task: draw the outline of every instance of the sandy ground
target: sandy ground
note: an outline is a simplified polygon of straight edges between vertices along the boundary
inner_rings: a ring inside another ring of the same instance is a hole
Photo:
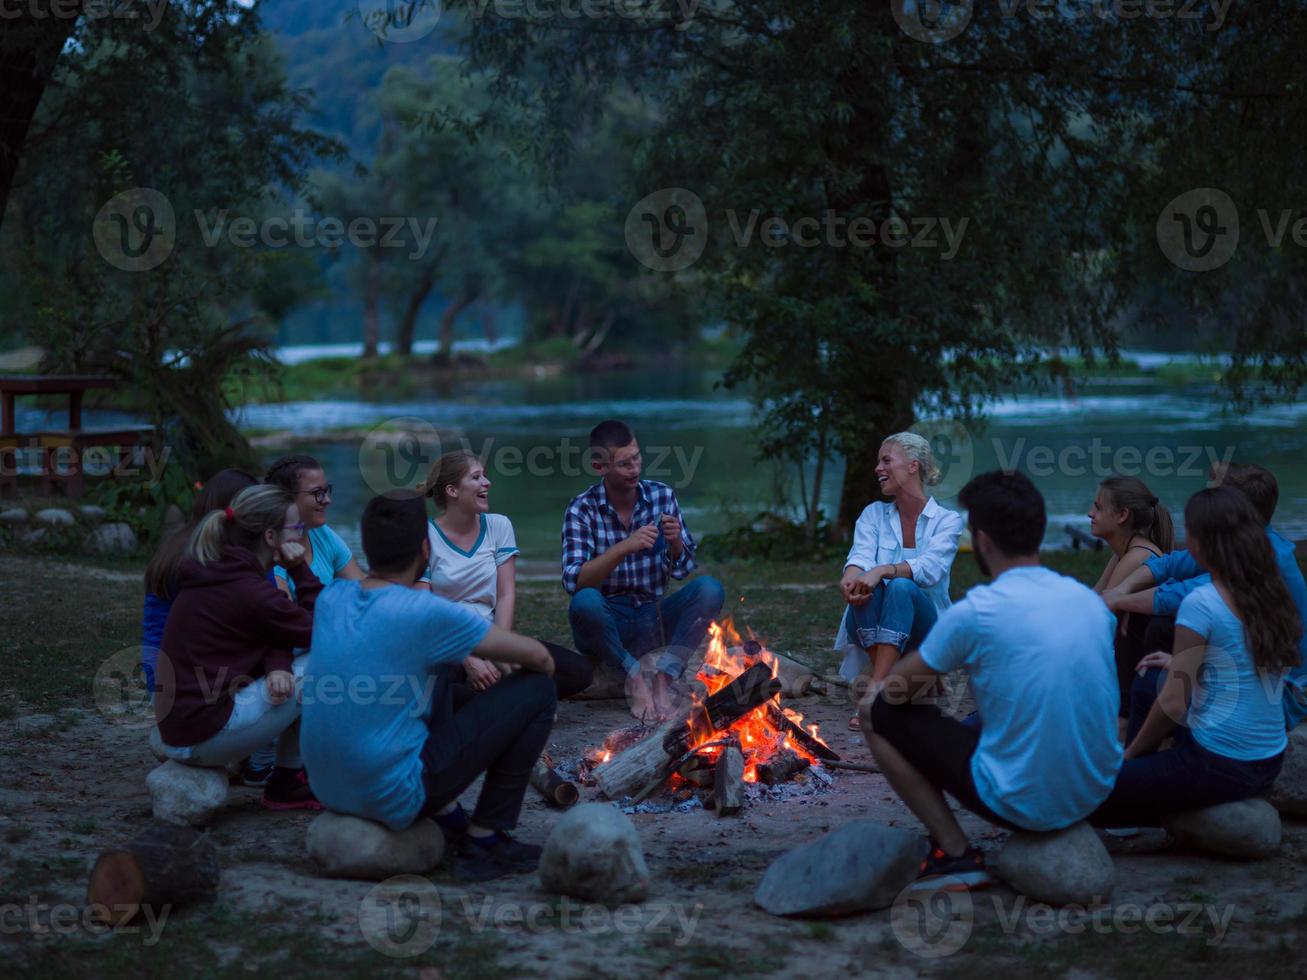
[[[870,817],[894,826],[919,827],[879,775],[843,772],[826,791],[807,798],[751,804],[735,819],[700,811],[634,815],[654,881],[646,903],[616,912],[548,897],[533,875],[466,887],[438,872],[434,877],[440,922],[421,961],[442,964],[421,977],[475,975],[493,962],[496,972],[558,976],[666,976],[768,973],[845,977],[874,969],[887,975],[988,972],[998,962],[1045,946],[1054,966],[1065,952],[1088,974],[1117,975],[1124,967],[1074,953],[1077,943],[1151,934],[1133,920],[1150,914],[1192,934],[1158,933],[1159,951],[1178,948],[1200,962],[1217,950],[1256,954],[1298,932],[1307,902],[1302,859],[1307,849],[1307,826],[1287,822],[1283,854],[1272,862],[1242,863],[1174,854],[1158,831],[1110,844],[1118,874],[1112,908],[1080,921],[1058,920],[1001,886],[925,920],[878,911],[819,924],[773,919],[753,905],[752,893],[764,869],[781,852],[852,819]],[[150,817],[144,777],[154,764],[143,731],[106,724],[93,712],[63,712],[57,716],[22,714],[3,725],[0,835],[7,853],[0,902],[26,901],[30,892],[46,902],[83,903],[86,869],[100,850],[125,840]],[[161,951],[178,922],[199,924],[217,915],[306,935],[389,967],[403,967],[410,958],[372,952],[367,942],[372,883],[323,880],[303,852],[309,814],[273,814],[259,809],[256,790],[235,788],[211,830],[224,866],[218,901],[177,911],[162,927]],[[577,756],[629,721],[620,702],[563,703],[549,749],[559,759]],[[871,761],[860,741],[841,727],[849,715],[843,700],[807,698],[796,704],[833,735],[832,744],[848,761]],[[38,968],[52,944],[88,942],[85,930],[57,936],[7,928],[0,942]],[[531,792],[518,830],[521,839],[543,841],[558,815]],[[241,935],[223,926],[209,937],[223,960],[242,955]],[[986,849],[998,846],[1002,835],[968,816],[964,823]],[[150,942],[148,928],[131,941]],[[583,799],[598,798],[594,788],[583,790]],[[931,956],[957,946],[953,957]]]

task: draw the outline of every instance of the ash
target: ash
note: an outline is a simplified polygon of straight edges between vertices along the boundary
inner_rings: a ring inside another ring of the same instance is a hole
[[[764,803],[794,803],[800,805],[826,805],[826,801],[819,799],[827,794],[837,778],[835,774],[821,767],[814,766],[795,777],[791,782],[770,786],[760,783],[745,783],[745,804]],[[628,815],[645,814],[687,813],[711,807],[712,791],[705,788],[694,792],[683,786],[679,789],[664,789],[649,799],[633,804],[633,797],[627,796],[610,804]]]

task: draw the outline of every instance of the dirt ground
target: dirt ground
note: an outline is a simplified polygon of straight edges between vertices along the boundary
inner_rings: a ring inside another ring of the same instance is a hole
[[[108,723],[90,706],[32,705],[15,688],[0,701],[0,957],[32,976],[177,975],[179,969],[201,976],[398,975],[422,978],[496,976],[602,977],[779,976],[992,976],[997,969],[1079,976],[1185,976],[1237,970],[1249,975],[1301,973],[1302,930],[1307,918],[1307,824],[1285,820],[1282,853],[1271,861],[1244,863],[1177,853],[1160,830],[1108,841],[1118,877],[1109,907],[1060,913],[1031,904],[1004,886],[927,909],[907,907],[818,922],[775,919],[754,906],[752,894],[769,863],[786,850],[858,817],[920,830],[879,774],[838,772],[827,790],[795,800],[750,803],[739,817],[721,818],[704,811],[633,814],[652,875],[651,894],[641,905],[612,910],[546,895],[532,874],[469,887],[437,870],[426,893],[431,927],[393,956],[372,947],[379,897],[374,883],[322,879],[304,852],[305,830],[313,814],[270,813],[258,807],[258,791],[235,787],[211,829],[224,869],[216,900],[173,911],[166,920],[107,935],[70,921],[84,905],[87,872],[97,853],[131,838],[151,817],[144,777],[155,764],[142,729]],[[620,701],[563,703],[549,746],[556,759],[574,758],[630,722]],[[861,740],[845,729],[851,708],[843,691],[794,702],[848,761],[871,762]],[[67,572],[58,562],[0,560],[0,597],[5,604],[28,600]],[[517,834],[542,843],[560,815],[530,792]],[[966,815],[962,823],[984,849],[997,849],[1004,835]],[[4,657],[21,662],[33,657],[7,617]],[[96,573],[88,590],[132,588]],[[767,588],[802,597],[794,583],[773,582]],[[596,788],[586,788],[582,800],[598,799]]]

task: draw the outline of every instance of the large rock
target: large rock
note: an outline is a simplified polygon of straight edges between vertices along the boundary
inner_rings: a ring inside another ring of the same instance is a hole
[[[29,512],[22,508],[11,508],[0,512],[0,524],[11,525],[9,526],[25,524],[29,519]]]
[[[307,832],[307,852],[326,877],[382,880],[400,874],[424,874],[437,865],[444,854],[444,837],[438,825],[430,819],[421,818],[403,831],[392,831],[378,823],[356,817],[325,811],[312,821]]]
[[[99,525],[86,539],[85,546],[88,550],[108,554],[127,554],[135,551],[138,546],[136,535],[128,524],[120,522]]]
[[[52,527],[72,526],[75,521],[73,514],[68,510],[57,508],[47,508],[37,512],[35,516],[36,521]]]
[[[179,825],[205,826],[217,810],[226,803],[228,792],[228,780],[225,770],[187,765],[170,760],[153,770],[147,777],[146,782],[152,798],[154,818]]]
[[[637,831],[628,817],[612,806],[598,803],[585,803],[575,807],[559,820],[545,843],[539,865],[540,880],[546,891],[595,902],[618,904],[641,901],[648,894],[649,874]]]
[[[101,507],[93,505],[84,505],[79,507],[79,514],[82,519],[88,521],[103,521],[108,515],[107,511]]]
[[[1090,905],[1105,901],[1111,894],[1114,883],[1114,869],[1112,859],[1095,831],[1086,823],[1080,822],[1062,830],[1046,833],[1014,833],[1002,848],[994,865],[996,873],[1018,891],[1036,901],[1058,906],[1071,904]]]
[[[1268,801],[1281,813],[1303,817],[1307,817],[1307,726],[1299,726],[1289,734],[1289,744],[1280,773],[1268,796]]]
[[[1281,841],[1281,823],[1276,809],[1263,799],[1248,799],[1205,808],[1166,815],[1163,819],[1164,828],[1183,845],[1204,852],[1229,857],[1258,859],[1272,856],[1278,851]]]
[[[853,821],[813,841],[786,853],[771,864],[755,892],[754,901],[770,914],[790,916],[831,916],[890,907],[903,888],[916,878],[926,845],[917,834],[866,819]]]

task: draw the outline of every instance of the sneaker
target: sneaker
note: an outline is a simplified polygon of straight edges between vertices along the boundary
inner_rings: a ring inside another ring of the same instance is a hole
[[[275,771],[268,779],[260,802],[263,807],[272,810],[323,810],[323,806],[316,798],[308,784],[306,772],[301,768],[293,771]]]
[[[483,882],[506,876],[531,872],[537,867],[542,849],[538,846],[520,843],[502,832],[498,832],[491,837],[479,839],[464,835],[461,840],[462,845],[452,869],[454,877],[466,882]]]
[[[261,766],[254,765],[248,757],[242,764],[239,772],[238,781],[241,785],[248,787],[261,788],[265,786],[274,769],[273,765]]]
[[[954,857],[949,856],[940,847],[932,845],[930,853],[921,863],[917,880],[910,887],[914,890],[930,889],[957,892],[983,888],[992,884],[993,880],[985,868],[983,854],[978,848],[970,847],[961,855]]]

